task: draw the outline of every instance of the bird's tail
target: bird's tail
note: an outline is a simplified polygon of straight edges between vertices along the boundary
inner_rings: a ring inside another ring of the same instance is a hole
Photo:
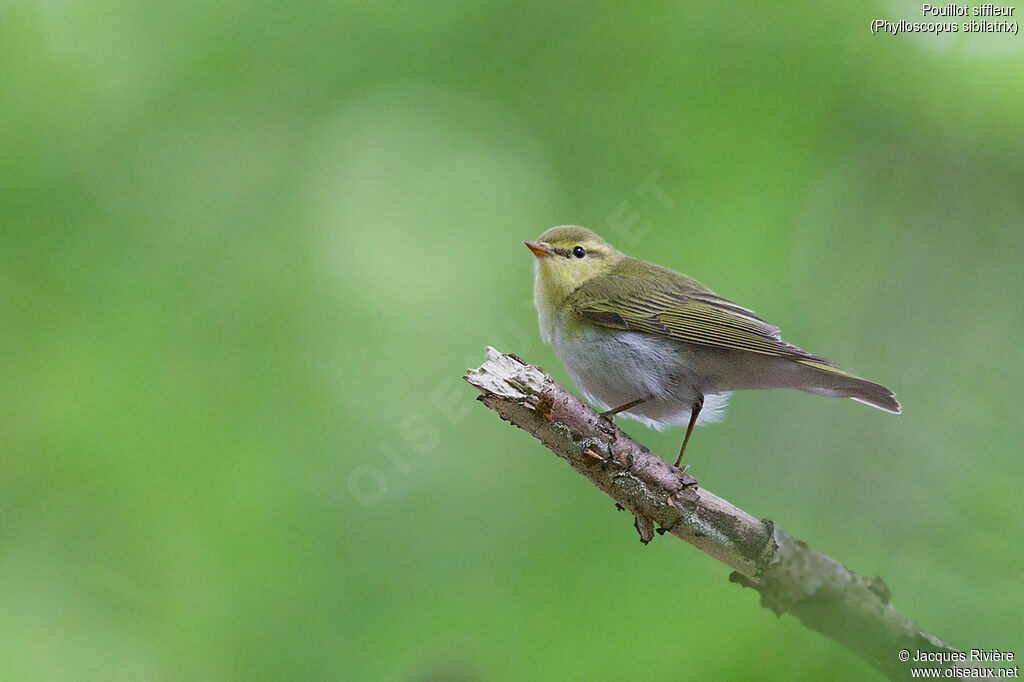
[[[894,414],[900,414],[902,410],[892,391],[886,387],[861,378],[825,362],[814,359],[802,359],[796,361],[801,367],[801,381],[797,388],[812,393],[825,396],[846,397]]]

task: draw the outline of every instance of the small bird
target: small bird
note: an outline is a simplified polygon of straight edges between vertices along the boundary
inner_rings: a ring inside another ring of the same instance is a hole
[[[577,226],[554,226],[534,241],[523,242],[536,255],[534,299],[543,341],[550,343],[576,385],[612,419],[617,413],[660,430],[686,424],[686,431],[675,466],[680,464],[694,425],[721,420],[730,391],[753,389],[794,388],[819,395],[849,398],[898,415],[902,410],[891,389],[853,375],[830,362],[783,341],[778,328],[685,275],[642,260],[626,256],[590,230]]]

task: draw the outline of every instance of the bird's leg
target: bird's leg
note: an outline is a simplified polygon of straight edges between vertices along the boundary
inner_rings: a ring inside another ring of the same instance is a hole
[[[680,451],[674,466],[679,467],[681,461],[686,448],[687,443],[704,402],[704,398],[702,394],[691,408],[691,414],[688,425]]]
[[[630,409],[648,400],[650,398],[644,397],[630,402],[610,410],[600,413],[601,416],[608,419],[614,423],[614,416],[619,413]]]

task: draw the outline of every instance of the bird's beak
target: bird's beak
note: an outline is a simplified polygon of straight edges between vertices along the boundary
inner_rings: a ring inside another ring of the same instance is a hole
[[[538,243],[530,241],[524,241],[524,243],[533,253],[538,259],[555,255],[553,251]]]

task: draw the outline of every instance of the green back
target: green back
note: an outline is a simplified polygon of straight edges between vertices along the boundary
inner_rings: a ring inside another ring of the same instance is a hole
[[[604,327],[648,333],[694,344],[752,352],[801,360],[825,361],[781,340],[779,328],[762,319],[748,309],[718,295],[692,278],[645,261],[629,258],[606,273],[590,280],[575,290],[567,299],[567,306],[584,320]]]

